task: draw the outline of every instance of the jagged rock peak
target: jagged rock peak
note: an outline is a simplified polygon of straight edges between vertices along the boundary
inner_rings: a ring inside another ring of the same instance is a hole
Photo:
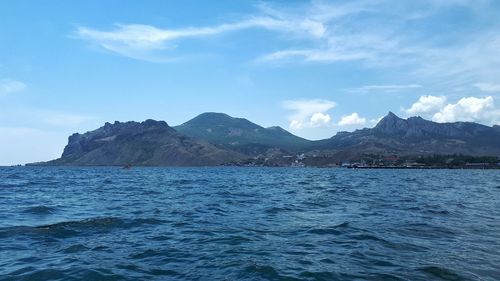
[[[377,131],[385,133],[396,133],[404,131],[406,131],[408,127],[407,120],[401,118],[397,116],[397,115],[390,111],[386,116],[381,119],[374,129]]]
[[[114,123],[106,122],[102,128],[107,129],[121,129],[125,128],[134,127],[153,128],[151,127],[160,128],[170,128],[170,127],[167,123],[167,122],[159,120],[159,121],[151,119],[147,119],[147,120],[141,122],[131,121],[124,122],[116,121]]]
[[[408,120],[421,120],[428,121],[419,116],[412,116],[414,117],[409,117]]]
[[[389,113],[383,118],[392,119],[403,119],[399,117],[391,111],[387,112]]]
[[[149,127],[155,126],[162,127],[169,127],[169,125],[164,121],[159,121],[151,119],[144,120],[146,121],[141,122],[141,124],[146,126]]]
[[[405,120],[399,117],[391,111],[389,111],[387,115],[382,118],[378,123],[377,126],[382,125],[388,123],[396,122],[400,120]]]

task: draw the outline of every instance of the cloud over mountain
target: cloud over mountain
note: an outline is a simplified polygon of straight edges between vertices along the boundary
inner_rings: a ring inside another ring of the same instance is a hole
[[[421,114],[425,114],[437,111],[438,110],[443,106],[446,100],[446,97],[442,96],[433,96],[429,95],[427,96],[421,96],[418,100],[418,101],[413,104],[412,104],[410,108],[403,110],[408,114],[415,115]]]
[[[434,122],[455,122],[459,121],[480,122],[486,124],[499,124],[500,120],[500,109],[496,108],[493,96],[479,97],[463,97],[456,102],[446,103],[446,98],[442,96],[422,96],[409,108],[404,110],[406,113],[411,115],[420,114],[426,117],[430,117]]]
[[[342,116],[339,122],[338,121],[338,125],[343,126],[362,125],[366,124],[367,121],[366,118],[363,118],[358,115],[359,114],[355,112],[349,115]]]
[[[282,103],[283,107],[294,112],[293,114],[289,116],[289,128],[296,130],[306,128],[326,126],[330,125],[331,117],[327,112],[336,106],[335,102],[329,100],[319,99],[314,99],[310,100],[289,100]]]

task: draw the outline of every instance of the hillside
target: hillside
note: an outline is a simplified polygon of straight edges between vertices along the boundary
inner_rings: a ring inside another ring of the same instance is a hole
[[[207,166],[218,165],[230,161],[243,158],[241,154],[231,151],[220,149],[206,142],[194,139],[181,135],[163,121],[147,120],[143,122],[117,122],[113,124],[107,123],[99,129],[83,134],[73,134],[70,138],[60,159],[37,164],[42,165],[79,165],[83,166],[116,165],[151,166]]]
[[[375,154],[414,155],[445,154],[460,154],[477,156],[488,155],[500,155],[500,127],[496,126],[492,127],[470,122],[438,123],[426,120],[420,117],[414,117],[403,119],[390,112],[374,128],[357,130],[353,132],[341,132],[329,139],[315,142],[314,148],[318,150],[331,150],[354,154],[371,153]]]
[[[263,152],[271,148],[279,148],[291,151],[297,151],[305,148],[312,143],[307,140],[294,135],[278,126],[266,128],[260,126],[242,118],[235,118],[223,113],[204,113],[178,126],[174,127],[178,132],[193,138],[204,140],[220,147],[223,147],[242,152],[249,155],[255,155]]]
[[[147,120],[143,122],[107,123],[102,127],[90,132],[70,136],[61,158],[35,165],[70,165],[89,166],[112,165],[159,166],[206,166],[239,164],[287,166],[298,161],[311,166],[327,166],[347,160],[357,160],[368,157],[372,159],[389,156],[405,157],[439,155],[500,156],[500,126],[491,127],[471,122],[437,123],[417,117],[403,119],[390,112],[373,128],[367,128],[350,132],[340,132],[328,139],[317,141],[309,141],[296,136],[279,127],[264,128],[245,119],[232,117],[221,113],[204,113],[174,129],[162,121]]]

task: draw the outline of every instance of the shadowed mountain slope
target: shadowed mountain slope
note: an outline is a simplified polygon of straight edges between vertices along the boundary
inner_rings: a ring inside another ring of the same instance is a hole
[[[221,149],[201,140],[196,140],[180,134],[170,127],[163,121],[147,120],[141,123],[135,122],[117,122],[113,124],[107,123],[99,129],[83,134],[74,134],[70,136],[68,144],[65,148],[61,158],[40,164],[51,165],[119,165],[152,166],[212,166],[243,158],[241,154],[231,151]]]
[[[265,128],[251,122],[246,119],[240,118],[235,118],[223,113],[204,113],[178,126],[174,127],[178,132],[191,137],[204,140],[218,146],[233,149],[251,155],[264,151],[270,148],[276,147],[290,151],[294,151],[304,149],[310,145],[311,141],[298,137],[279,127],[273,127]]]
[[[426,120],[420,117],[413,117],[406,119],[400,118],[390,111],[374,128],[358,130],[351,133],[341,131],[331,138],[315,142],[314,149],[324,149],[348,151],[359,153],[373,153],[402,155],[417,154],[454,154],[477,155],[500,155],[500,126],[491,127],[471,122],[439,123]]]

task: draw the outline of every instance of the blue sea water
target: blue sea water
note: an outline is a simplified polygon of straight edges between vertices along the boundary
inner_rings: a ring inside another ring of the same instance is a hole
[[[363,170],[296,168],[136,168],[129,170],[106,168],[0,167],[0,280],[500,280],[500,170]]]

